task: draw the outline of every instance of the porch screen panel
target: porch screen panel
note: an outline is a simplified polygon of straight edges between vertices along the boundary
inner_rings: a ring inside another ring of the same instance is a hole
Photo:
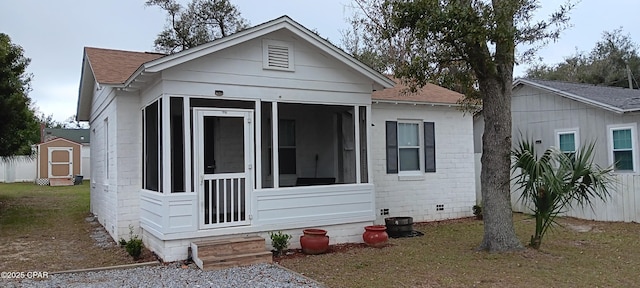
[[[359,142],[360,152],[360,171],[361,183],[368,183],[368,179],[367,146],[367,116],[366,111],[367,111],[365,106],[359,106],[359,118],[360,116],[359,129],[360,133],[359,137],[360,143]]]
[[[159,102],[156,101],[144,108],[144,139],[143,152],[144,182],[143,180],[144,189],[161,192],[160,178],[161,170],[162,169],[160,163],[161,159],[160,154],[161,153],[160,140],[161,135],[159,131],[161,130],[160,117],[159,111],[160,107]]]
[[[273,176],[272,147],[272,129],[271,125],[272,103],[270,102],[261,102],[261,110],[262,118],[261,125],[262,145],[261,158],[262,172],[262,188],[273,188]]]
[[[184,130],[184,111],[183,107],[184,100],[180,97],[170,97],[170,117],[171,163],[171,185],[172,189],[171,192],[185,192],[185,167],[184,150],[185,144],[184,137],[185,139]]]

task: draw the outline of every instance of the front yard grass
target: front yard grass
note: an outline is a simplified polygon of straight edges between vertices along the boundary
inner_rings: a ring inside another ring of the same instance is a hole
[[[132,259],[124,250],[115,245],[105,248],[99,247],[91,236],[95,228],[101,228],[84,220],[89,216],[89,183],[85,181],[84,185],[60,187],[40,186],[30,183],[14,183],[10,184],[0,183],[0,271],[26,271],[44,271],[51,272],[65,270],[89,268],[134,263]]]
[[[640,282],[640,225],[635,223],[611,223],[588,221],[569,218],[558,219],[565,227],[557,227],[546,236],[539,251],[528,248],[520,252],[497,254],[475,251],[483,236],[483,222],[469,218],[461,220],[415,224],[414,228],[424,233],[423,237],[390,239],[390,245],[381,249],[370,248],[352,249],[344,253],[335,253],[282,260],[279,264],[333,287],[636,287]],[[527,215],[513,214],[518,236],[523,243],[527,243],[535,225]]]
[[[281,265],[306,275],[331,287],[636,287],[640,280],[640,224],[595,222],[568,218],[558,219],[565,226],[556,228],[545,237],[540,250],[526,249],[520,252],[496,254],[475,251],[482,238],[482,222],[469,218],[459,220],[414,224],[415,228],[426,235],[420,237],[389,240],[391,244],[382,249],[368,248],[354,248],[343,252],[301,257],[285,258],[279,261]],[[38,186],[31,183],[11,184],[0,184],[0,271],[57,271],[134,263],[133,259],[121,248],[114,245],[106,248],[98,247],[91,235],[97,227],[85,220],[89,215],[89,184],[65,187]],[[516,230],[522,243],[527,243],[535,225],[529,217],[521,214],[514,214]]]

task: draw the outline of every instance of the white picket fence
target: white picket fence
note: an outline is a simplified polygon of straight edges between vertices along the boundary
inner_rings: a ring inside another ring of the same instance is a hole
[[[598,199],[593,200],[593,207],[586,206],[585,208],[575,207],[567,210],[565,215],[582,219],[601,221],[640,222],[640,175],[630,174],[618,174],[614,176],[615,181],[610,189],[611,197],[605,202]],[[513,210],[517,212],[530,213],[531,209],[518,201],[520,194],[516,191],[512,191],[512,204]],[[480,171],[481,167],[480,159],[481,153],[475,153],[476,167],[476,191],[477,199],[481,199]]]

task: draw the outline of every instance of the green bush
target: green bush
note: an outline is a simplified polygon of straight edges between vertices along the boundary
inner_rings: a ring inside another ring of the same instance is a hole
[[[289,243],[289,241],[292,237],[291,235],[282,233],[283,232],[279,231],[277,233],[273,233],[273,232],[269,233],[272,243],[272,245],[277,252],[278,255],[282,255],[284,250],[288,247]]]
[[[142,252],[142,248],[144,247],[142,240],[139,236],[133,233],[133,226],[129,226],[130,231],[129,236],[130,239],[124,244],[125,249],[131,257],[132,256],[135,260],[139,259],[140,256]],[[120,239],[120,243],[121,245],[124,240],[125,239]]]

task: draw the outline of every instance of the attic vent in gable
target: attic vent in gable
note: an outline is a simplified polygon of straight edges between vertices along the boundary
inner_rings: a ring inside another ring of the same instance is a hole
[[[282,41],[270,40],[265,39],[263,42],[263,69],[279,70],[290,71],[294,71],[294,58],[293,47],[292,43]]]

